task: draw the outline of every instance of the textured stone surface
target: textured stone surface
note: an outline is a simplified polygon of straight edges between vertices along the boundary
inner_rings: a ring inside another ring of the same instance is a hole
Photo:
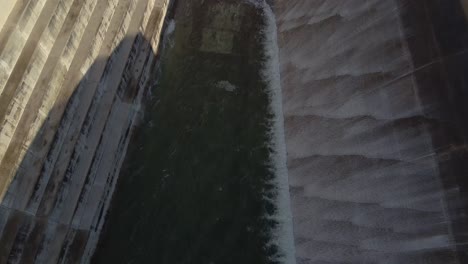
[[[393,1],[371,0],[358,5],[354,1],[328,0],[316,1],[295,0],[291,1],[278,1],[276,8],[280,43],[280,55],[288,164],[297,262],[305,263],[463,263],[456,249],[464,241],[453,236],[465,233],[454,225],[464,214],[459,212],[464,191],[460,189],[466,176],[463,162],[465,127],[463,116],[466,88],[466,54],[465,18],[459,1]]]
[[[0,208],[0,263],[75,263],[88,261],[95,247],[109,202],[138,112],[143,94],[156,60],[155,56],[168,3],[164,0],[20,0],[8,2],[2,12],[9,12],[0,23],[0,196],[2,200]]]

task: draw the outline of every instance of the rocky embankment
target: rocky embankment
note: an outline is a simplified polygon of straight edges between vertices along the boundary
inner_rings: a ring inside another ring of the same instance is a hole
[[[86,262],[92,254],[102,227],[105,213],[111,196],[139,109],[140,103],[155,63],[160,34],[169,0],[24,0],[18,1],[8,0],[3,8],[0,23],[0,193],[1,200],[0,215],[0,263],[69,263]]]

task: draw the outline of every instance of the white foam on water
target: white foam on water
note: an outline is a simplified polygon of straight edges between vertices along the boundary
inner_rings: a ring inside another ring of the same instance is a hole
[[[176,21],[173,19],[171,19],[167,21],[167,25],[165,29],[162,37],[163,51],[167,49],[166,46],[173,47],[174,45],[174,36],[176,25]]]
[[[176,23],[174,19],[172,19],[168,21],[168,25],[166,30],[164,34],[167,35],[172,35],[174,33],[176,25]]]
[[[219,88],[229,92],[234,92],[238,87],[228,81],[220,81],[215,85]]]
[[[267,83],[270,100],[271,111],[274,115],[271,131],[271,141],[273,152],[271,155],[272,164],[274,171],[277,190],[276,197],[277,214],[273,217],[278,223],[277,229],[274,232],[274,242],[278,247],[280,255],[279,259],[282,263],[291,264],[296,263],[292,223],[288,177],[288,173],[286,163],[286,148],[284,130],[284,124],[282,102],[279,62],[279,51],[277,41],[277,32],[275,16],[270,6],[264,1],[248,1],[263,9],[266,25],[263,31],[264,37],[264,50],[266,59],[262,72],[262,76]]]

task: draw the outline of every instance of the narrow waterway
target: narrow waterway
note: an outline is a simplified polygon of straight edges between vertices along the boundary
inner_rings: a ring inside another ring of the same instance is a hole
[[[234,1],[195,0],[191,1],[180,1],[176,4],[172,20],[168,24],[165,41],[154,87],[149,91],[144,120],[136,132],[124,165],[107,219],[107,223],[94,259],[94,263],[190,263],[257,264],[278,262],[278,249],[271,233],[277,224],[273,216],[277,210],[274,204],[276,192],[274,181],[275,174],[272,164],[271,129],[273,119],[267,85],[262,76],[262,69],[265,59],[262,30],[265,26],[265,15],[260,7],[249,1]]]

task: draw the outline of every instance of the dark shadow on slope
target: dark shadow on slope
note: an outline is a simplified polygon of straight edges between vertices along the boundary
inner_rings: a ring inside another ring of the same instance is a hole
[[[147,90],[147,82],[151,77],[157,59],[147,38],[152,36],[153,31],[145,36],[141,34],[124,38],[108,58],[97,58],[80,81],[78,73],[91,50],[78,50],[68,72],[60,67],[44,70],[22,115],[10,145],[0,165],[0,186],[5,194],[0,207],[0,263],[79,263],[92,244],[96,240],[103,223],[105,206],[109,200],[119,172],[119,164],[126,150],[137,106],[142,96]],[[11,77],[1,100],[12,98],[18,85]],[[55,91],[57,98],[50,111],[40,106],[49,96],[54,96]],[[59,88],[49,84],[56,74],[64,74],[64,83]],[[37,116],[48,114],[36,135],[32,135]],[[16,74],[21,76],[26,67],[20,65],[15,68]],[[8,109],[4,108],[0,117],[3,123]],[[31,136],[35,137],[28,146],[24,144]]]

